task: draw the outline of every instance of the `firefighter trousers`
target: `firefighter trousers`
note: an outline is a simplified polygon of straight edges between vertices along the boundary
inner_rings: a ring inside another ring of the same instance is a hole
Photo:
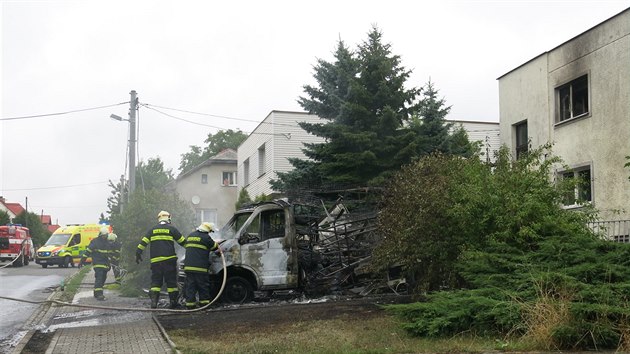
[[[163,284],[165,283],[169,294],[178,292],[177,283],[177,259],[170,259],[165,261],[157,262],[151,264],[151,291],[155,291],[159,292],[161,289]]]
[[[109,267],[104,266],[100,265],[94,265],[95,278],[94,289],[94,297],[103,297],[103,289],[107,276],[107,272],[109,271]]]
[[[186,302],[186,307],[192,308],[196,306],[197,302],[196,297],[198,293],[199,306],[203,306],[207,305],[210,301],[210,279],[208,273],[194,272],[186,272],[185,290]]]

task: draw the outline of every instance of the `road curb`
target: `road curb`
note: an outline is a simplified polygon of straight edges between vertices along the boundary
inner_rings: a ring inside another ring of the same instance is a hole
[[[59,299],[63,293],[63,292],[58,285],[53,292],[48,297],[45,302],[39,305],[38,309],[36,309],[22,327],[25,328],[32,328],[39,324],[46,324],[52,317],[56,310],[52,305],[51,301]],[[24,349],[34,334],[38,329],[29,329],[11,352],[13,354],[20,354]],[[68,284],[72,279],[81,273],[78,271],[64,278],[64,284]]]
[[[176,344],[172,341],[163,327],[157,318],[155,314],[152,314],[152,318],[154,322],[157,326],[160,332],[167,342],[171,348],[172,352],[176,354],[181,354],[181,352],[177,349]]]

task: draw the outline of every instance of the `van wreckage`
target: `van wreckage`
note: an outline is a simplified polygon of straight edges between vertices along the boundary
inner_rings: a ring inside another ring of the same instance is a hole
[[[290,203],[286,200],[281,199],[248,206],[238,210],[220,231],[212,236],[219,243],[225,257],[227,273],[226,285],[221,297],[222,301],[228,303],[242,303],[251,301],[256,296],[290,295],[303,293],[309,296],[317,296],[333,294],[345,294],[366,295],[376,292],[405,292],[407,288],[404,278],[390,279],[390,273],[384,276],[369,271],[367,266],[374,248],[380,239],[377,227],[377,213],[374,211],[351,213],[340,200],[328,208],[308,204]],[[223,278],[223,265],[220,257],[213,254],[209,271],[214,290],[218,292]]]

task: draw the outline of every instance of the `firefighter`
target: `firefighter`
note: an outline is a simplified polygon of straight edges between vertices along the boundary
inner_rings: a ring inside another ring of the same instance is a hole
[[[92,240],[86,249],[79,263],[79,268],[85,265],[87,256],[92,258],[92,265],[95,273],[94,296],[97,300],[105,300],[103,293],[103,289],[110,266],[109,261],[110,245],[107,239],[110,230],[106,227],[102,227],[99,231],[98,237]]]
[[[158,224],[149,229],[138,245],[136,252],[136,264],[142,263],[142,254],[145,248],[150,244],[151,282],[151,287],[149,292],[149,296],[151,301],[151,308],[157,308],[162,284],[166,283],[167,291],[169,295],[170,304],[170,308],[178,308],[177,300],[179,296],[179,292],[177,286],[177,256],[175,252],[174,241],[183,246],[185,242],[185,238],[175,226],[171,225],[171,219],[170,214],[166,211],[160,211],[158,215]]]
[[[210,264],[209,257],[211,251],[218,249],[218,244],[211,238],[210,233],[216,231],[213,223],[203,222],[196,230],[187,237],[185,245],[186,253],[184,264],[184,269],[186,276],[185,286],[186,306],[187,309],[194,309],[197,305],[195,298],[198,293],[199,305],[202,307],[210,303],[210,281],[208,272]]]
[[[121,249],[122,246],[121,242],[117,240],[117,235],[114,233],[110,233],[107,238],[110,245],[110,264],[112,268],[114,275],[116,284],[120,285],[122,279],[120,267],[120,263]]]

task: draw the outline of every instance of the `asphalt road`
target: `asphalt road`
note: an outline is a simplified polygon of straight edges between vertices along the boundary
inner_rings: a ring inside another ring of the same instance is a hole
[[[77,268],[60,268],[57,266],[52,266],[45,269],[31,261],[28,266],[16,267],[11,266],[0,269],[0,296],[31,300],[36,301],[46,300],[54,288],[60,284],[63,279],[77,271]],[[25,333],[21,327],[26,322],[38,305],[0,299],[0,353],[4,353],[7,347],[14,342],[19,340]],[[7,264],[0,262],[0,267]]]

